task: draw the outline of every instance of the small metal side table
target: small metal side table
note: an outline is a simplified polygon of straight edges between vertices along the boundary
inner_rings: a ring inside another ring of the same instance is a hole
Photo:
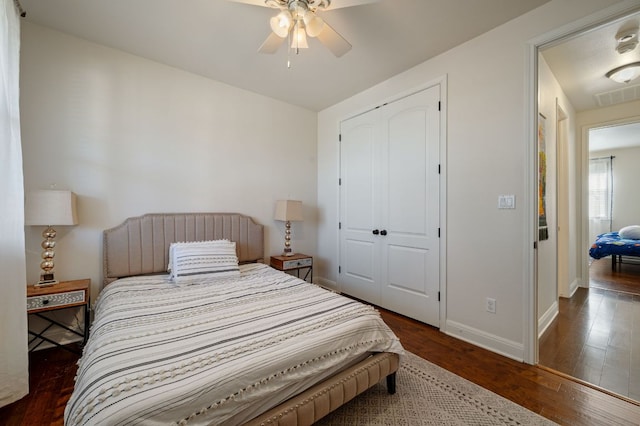
[[[309,282],[313,282],[313,258],[314,257],[299,253],[298,253],[291,256],[271,256],[270,261],[270,266],[284,272],[289,272],[296,271],[296,275],[300,278],[300,270],[305,270],[305,274],[303,278],[306,281],[309,277]]]
[[[33,351],[45,341],[75,353],[76,351],[49,338],[43,334],[53,326],[60,327],[77,335],[83,338],[82,344],[85,345],[89,334],[89,325],[90,319],[89,315],[90,303],[90,279],[80,279],[82,280],[66,281],[60,282],[51,286],[41,287],[36,287],[32,285],[27,286],[27,311],[28,315],[33,315],[48,322],[47,328],[37,333],[29,330],[29,334],[34,337],[29,341],[29,345],[37,339],[41,340],[29,351]],[[83,321],[84,323],[82,332],[43,315],[44,312],[70,308],[74,307],[83,307],[84,314]]]

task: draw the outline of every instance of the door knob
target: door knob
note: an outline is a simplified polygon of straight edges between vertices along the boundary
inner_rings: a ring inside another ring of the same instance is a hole
[[[385,236],[387,235],[387,231],[386,230],[382,230],[381,232],[380,230],[380,235]]]
[[[371,232],[375,235],[377,235],[381,232],[377,229],[375,229]]]

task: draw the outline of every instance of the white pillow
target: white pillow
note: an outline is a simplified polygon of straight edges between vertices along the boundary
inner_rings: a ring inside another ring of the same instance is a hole
[[[623,228],[619,231],[619,236],[624,239],[629,239],[640,240],[640,225],[630,225],[632,226],[627,226]]]
[[[171,280],[178,282],[195,277],[222,277],[237,276],[240,274],[236,252],[236,243],[224,240],[216,240],[218,241],[174,243],[170,245],[170,251]]]
[[[220,240],[194,241],[180,242],[171,243],[169,249],[168,263],[167,270],[170,273],[172,269],[173,255],[174,248],[179,246],[184,247],[194,247],[204,245],[203,246],[220,244],[221,245],[227,245],[231,243],[228,239],[222,239]]]

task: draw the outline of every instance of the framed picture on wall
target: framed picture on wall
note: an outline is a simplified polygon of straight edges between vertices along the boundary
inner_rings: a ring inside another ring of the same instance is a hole
[[[546,215],[546,176],[547,168],[546,145],[546,117],[540,113],[538,120],[538,127],[537,131],[538,137],[538,166],[539,170],[538,207],[538,214],[539,218],[538,227],[539,232],[538,239],[540,241],[549,239],[548,227]]]

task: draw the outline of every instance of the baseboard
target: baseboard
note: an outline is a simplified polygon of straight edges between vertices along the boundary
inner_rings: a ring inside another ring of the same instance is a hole
[[[575,278],[573,282],[569,284],[568,289],[568,294],[564,294],[560,293],[559,296],[562,297],[566,298],[570,298],[574,295],[578,288],[580,284],[579,278]]]
[[[570,293],[569,298],[571,298],[575,293],[580,286],[580,283],[577,277],[570,285],[569,287],[569,291]]]
[[[334,281],[329,280],[322,277],[317,277],[314,281],[314,283],[320,286],[329,290],[337,293],[341,293],[339,289],[338,288],[337,283]]]
[[[466,325],[455,322],[447,319],[446,323],[445,334],[446,334],[472,344],[523,363],[524,357],[524,344],[508,340],[503,338]]]
[[[538,339],[542,336],[546,330],[557,316],[559,313],[559,306],[558,301],[555,301],[539,319],[538,322]]]

